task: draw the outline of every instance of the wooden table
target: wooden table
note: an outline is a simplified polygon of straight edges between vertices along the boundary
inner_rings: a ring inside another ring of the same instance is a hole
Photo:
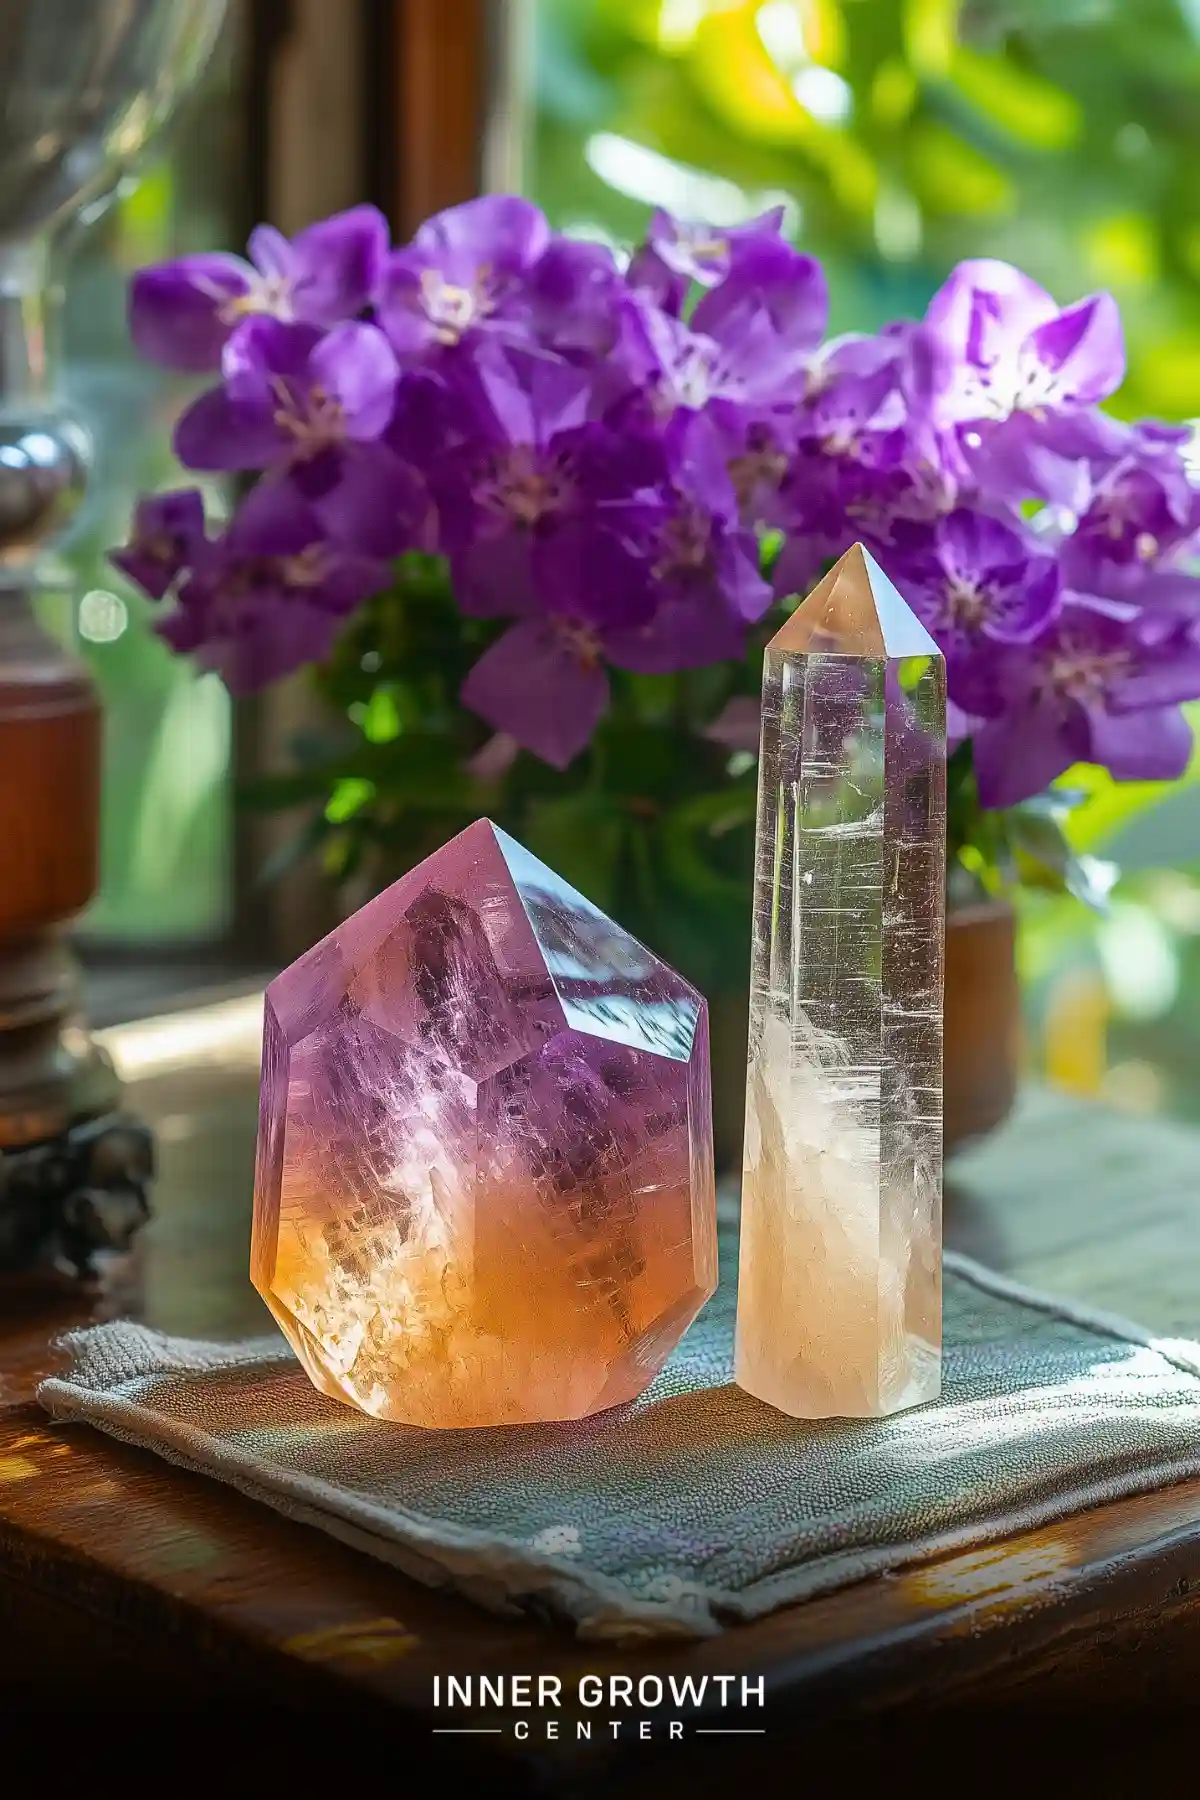
[[[1130,1710],[1192,1708],[1200,1681],[1200,1481],[1110,1505],[987,1549],[851,1588],[700,1643],[625,1652],[579,1645],[531,1622],[510,1622],[434,1591],[207,1481],[82,1427],[52,1428],[31,1400],[36,1380],[56,1364],[53,1336],[68,1324],[128,1311],[179,1335],[230,1336],[262,1331],[268,1321],[246,1278],[258,1046],[258,1006],[253,996],[108,1033],[135,1107],[156,1128],[162,1157],[155,1218],[136,1257],[93,1296],[17,1288],[0,1297],[0,1723],[51,1712],[124,1719],[135,1696],[139,1716],[300,1721],[300,1774],[309,1775],[337,1720],[368,1736],[382,1731],[402,1770],[473,1774],[487,1792],[721,1793],[755,1769],[814,1768],[819,1745],[842,1774],[920,1718],[921,1767],[964,1720],[976,1731],[980,1709],[1042,1708],[1044,1722],[1079,1708],[1089,1723],[1071,1739],[1072,1764]],[[1090,1300],[1169,1335],[1200,1335],[1200,1137],[1160,1120],[1115,1118],[1078,1104],[1033,1095],[1012,1127],[956,1164],[946,1217],[949,1243],[1018,1278]],[[760,1737],[697,1737],[690,1719],[685,1742],[642,1742],[631,1722],[616,1741],[546,1744],[536,1712],[529,1741],[512,1735],[520,1710],[508,1710],[498,1736],[434,1737],[433,1676],[450,1673],[558,1673],[570,1694],[580,1674],[630,1671],[766,1676],[765,1713],[724,1722],[765,1727]],[[1139,1780],[1171,1740],[1162,1720],[1134,1746]],[[1009,1740],[992,1732],[986,1763],[992,1769]],[[207,1741],[190,1731],[189,1767]]]

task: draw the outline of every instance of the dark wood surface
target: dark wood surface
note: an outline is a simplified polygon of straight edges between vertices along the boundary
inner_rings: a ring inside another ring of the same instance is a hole
[[[0,1299],[0,1709],[34,1707],[67,1684],[85,1683],[89,1700],[119,1712],[132,1691],[165,1718],[172,1707],[313,1709],[388,1733],[388,1743],[483,1779],[487,1793],[599,1785],[630,1793],[704,1792],[736,1748],[739,1770],[838,1730],[843,1751],[876,1742],[890,1719],[1022,1706],[1040,1716],[1076,1709],[1090,1717],[1087,1742],[1129,1709],[1193,1709],[1200,1689],[1200,1481],[1097,1509],[993,1547],[850,1588],[700,1643],[622,1651],[580,1644],[531,1622],[508,1621],[426,1588],[226,1489],[81,1427],[53,1428],[31,1400],[37,1379],[57,1364],[53,1339],[67,1325],[128,1311],[176,1334],[226,1337],[262,1331],[269,1322],[246,1276],[256,1095],[257,1021],[253,999],[118,1029],[107,1040],[131,1082],[131,1100],[160,1136],[157,1216],[132,1259],[87,1298],[48,1286],[9,1288]],[[1034,1095],[1006,1132],[956,1162],[947,1212],[948,1242],[1017,1277],[1092,1301],[1172,1337],[1198,1334],[1200,1316],[1200,1137],[1158,1120],[1117,1119],[1090,1107]],[[689,1736],[685,1744],[640,1743],[631,1724],[617,1742],[565,1743],[515,1739],[509,1712],[498,1736],[432,1739],[432,1677],[450,1672],[558,1672],[570,1691],[580,1673],[622,1671],[765,1675],[764,1736],[727,1741]]]

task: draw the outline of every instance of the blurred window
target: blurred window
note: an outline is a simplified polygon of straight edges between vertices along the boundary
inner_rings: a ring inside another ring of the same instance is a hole
[[[193,946],[221,938],[232,919],[229,699],[219,681],[169,653],[151,630],[155,609],[106,561],[107,548],[123,541],[135,495],[182,482],[169,450],[173,419],[191,391],[185,383],[139,361],[128,342],[124,301],[129,275],[141,264],[190,251],[233,246],[244,233],[239,186],[243,153],[238,20],[232,11],[201,85],[138,180],[129,179],[100,218],[74,226],[59,255],[64,282],[62,396],[94,436],[95,458],[85,511],[61,551],[70,576],[69,598],[46,600],[48,622],[73,642],[93,672],[106,709],[101,891],[81,926],[85,937],[116,945]]]

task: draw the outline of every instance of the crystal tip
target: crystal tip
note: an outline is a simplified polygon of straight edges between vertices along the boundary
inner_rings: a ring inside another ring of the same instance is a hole
[[[877,561],[861,543],[855,543],[843,554],[771,640],[767,650],[791,654],[815,651],[867,658],[941,656],[937,644]]]

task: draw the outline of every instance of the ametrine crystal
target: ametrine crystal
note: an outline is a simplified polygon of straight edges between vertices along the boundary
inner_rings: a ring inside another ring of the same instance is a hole
[[[946,823],[945,668],[935,643],[872,558],[858,545],[844,556],[767,646],[764,669],[754,907],[749,1060],[735,1378],[748,1392],[796,1417],[879,1416],[937,1396],[940,1388],[940,1304],[942,1008]]]
[[[476,1426],[574,1419],[640,1395],[716,1284],[716,1241],[707,1016],[704,1000],[685,982],[500,829],[480,820],[388,889],[278,977],[267,990],[251,1277],[317,1388],[378,1417],[430,1427]]]

